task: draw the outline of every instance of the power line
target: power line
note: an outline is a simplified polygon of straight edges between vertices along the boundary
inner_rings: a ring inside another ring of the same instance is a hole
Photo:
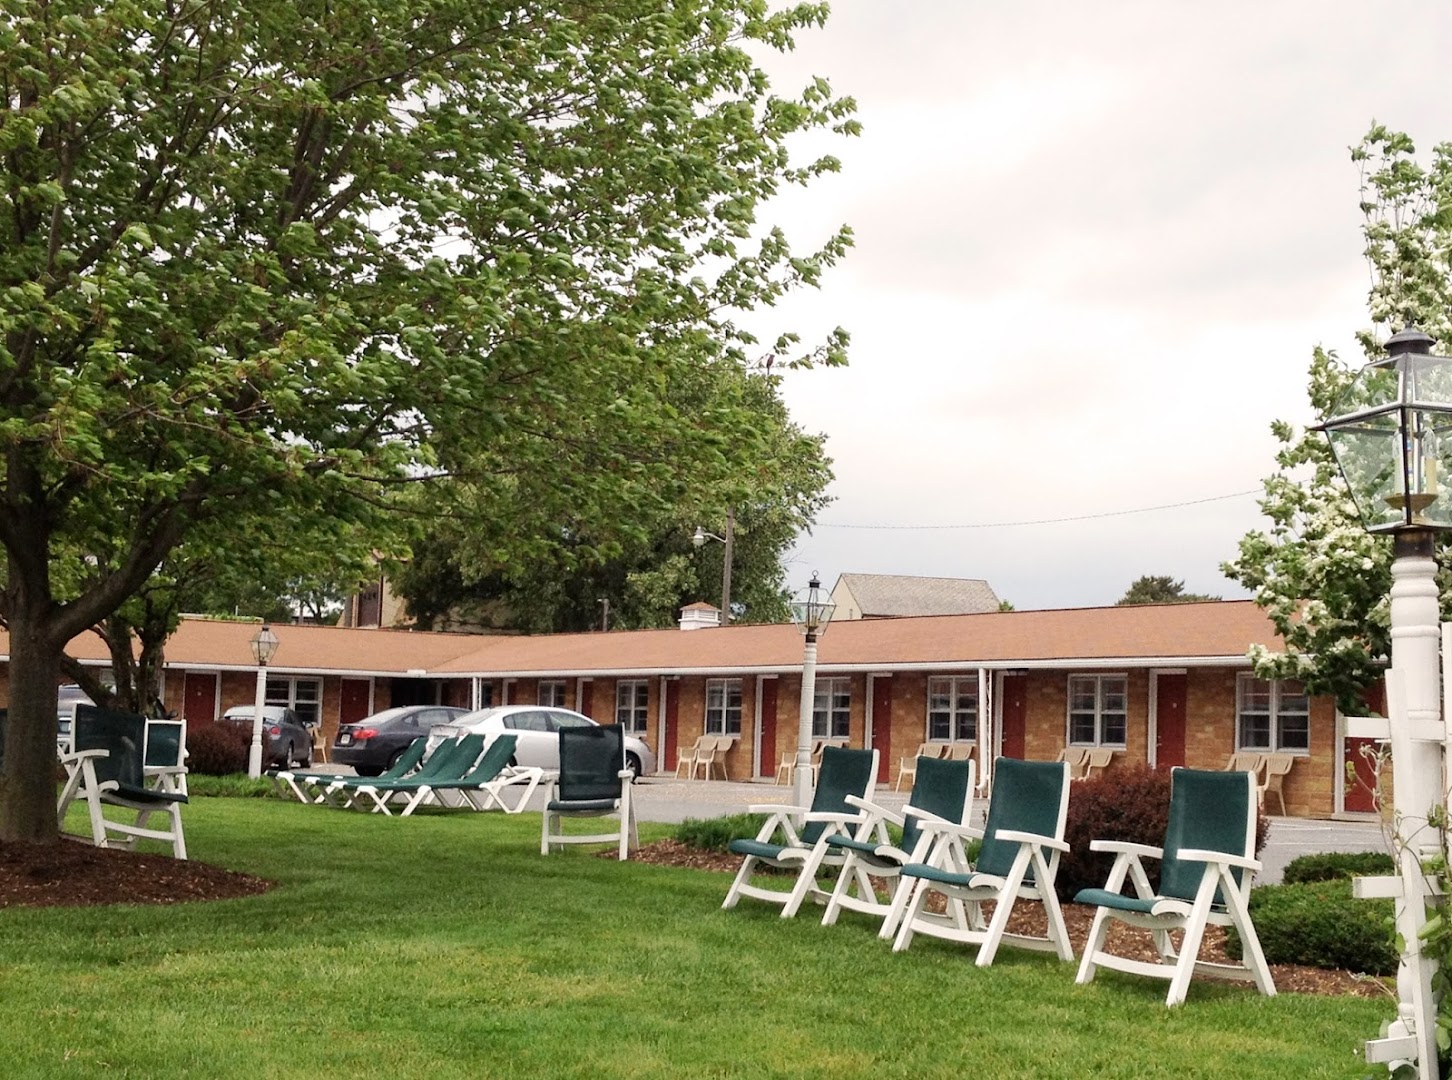
[[[918,531],[1005,528],[1065,523],[1155,512],[1228,500],[1262,493],[1260,488],[1175,503],[1117,511],[1111,511],[1047,519],[968,524],[926,525],[907,525],[818,523],[815,528]]]

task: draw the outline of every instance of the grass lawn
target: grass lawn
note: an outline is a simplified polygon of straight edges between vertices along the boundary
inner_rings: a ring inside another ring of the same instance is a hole
[[[263,897],[176,906],[0,910],[0,1072],[6,1077],[575,1077],[1276,1077],[1360,1077],[1360,1047],[1395,1010],[1392,1002],[1290,995],[1265,1000],[1247,988],[1196,982],[1187,1006],[1164,1009],[1165,983],[1102,973],[1090,988],[1075,987],[1073,966],[1006,947],[991,970],[977,970],[970,951],[926,938],[896,956],[863,918],[845,912],[838,926],[824,929],[810,909],[791,922],[747,899],[733,913],[718,910],[729,880],[718,874],[598,859],[586,847],[539,857],[539,815],[457,814],[387,819],[266,800],[199,798],[186,811],[187,843],[194,858],[276,879],[281,885]],[[667,834],[666,827],[645,825],[643,840]]]

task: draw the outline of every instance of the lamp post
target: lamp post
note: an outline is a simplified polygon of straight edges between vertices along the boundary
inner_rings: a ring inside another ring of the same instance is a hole
[[[798,737],[794,777],[794,805],[805,807],[809,805],[813,781],[811,763],[812,726],[815,698],[815,674],[818,637],[824,633],[836,607],[831,601],[822,597],[818,575],[814,571],[806,593],[791,603],[792,618],[804,634],[805,641],[802,674]]]
[[[1452,450],[1452,359],[1430,354],[1431,337],[1409,327],[1387,341],[1387,356],[1364,367],[1337,404],[1340,415],[1322,424],[1367,531],[1393,534],[1388,732],[1391,748],[1399,882],[1394,883],[1397,930],[1405,944],[1398,971],[1398,1015],[1386,1038],[1367,1042],[1367,1061],[1415,1061],[1419,1078],[1436,1077],[1435,1009],[1430,982],[1436,961],[1422,953],[1418,932],[1426,921],[1426,894],[1422,862],[1441,853],[1438,832],[1427,820],[1445,801],[1443,781],[1445,727],[1441,714],[1438,595],[1434,541],[1436,531],[1452,528],[1452,499],[1439,484]]]
[[[266,686],[266,667],[278,650],[279,640],[268,624],[264,623],[250,643],[257,666],[257,676],[254,719],[248,769],[249,776],[255,778],[261,775],[263,748],[264,714]]]
[[[732,621],[731,608],[731,586],[734,533],[734,509],[728,508],[724,536],[720,536],[706,531],[698,525],[692,537],[692,543],[698,549],[702,548],[708,539],[722,542],[724,546],[723,561],[721,613],[722,625],[728,625]]]

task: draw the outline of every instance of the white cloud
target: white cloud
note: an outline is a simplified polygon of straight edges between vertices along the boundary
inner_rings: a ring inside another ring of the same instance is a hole
[[[813,339],[840,323],[854,334],[850,369],[788,374],[784,392],[803,427],[828,432],[837,500],[794,554],[793,583],[812,569],[982,576],[1022,608],[1113,602],[1139,574],[1171,574],[1195,591],[1239,595],[1217,572],[1243,533],[1261,524],[1253,496],[1164,511],[1013,528],[907,529],[913,525],[961,525],[1071,517],[1191,501],[1255,488],[1272,467],[1271,419],[1305,420],[1305,375],[1312,346],[1326,343],[1357,363],[1352,333],[1367,322],[1355,170],[1347,152],[1375,119],[1407,131],[1424,146],[1452,137],[1452,110],[1430,80],[1452,45],[1452,9],[1440,1],[1235,3],[1193,7],[1147,2],[986,4],[947,0],[838,0],[829,24],[771,67],[784,90],[817,73],[859,100],[863,137],[806,141],[802,152],[837,154],[844,172],[779,199],[767,213],[805,247],[845,221],[857,232],[857,247],[822,285],[770,314]]]

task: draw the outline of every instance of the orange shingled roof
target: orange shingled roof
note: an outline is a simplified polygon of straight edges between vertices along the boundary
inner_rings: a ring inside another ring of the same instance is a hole
[[[831,625],[818,646],[822,668],[893,668],[1130,661],[1195,663],[1242,658],[1253,643],[1277,649],[1281,643],[1267,617],[1250,601],[1073,609],[848,621]],[[637,673],[790,670],[802,663],[802,637],[792,625],[714,627],[690,631],[670,629],[528,636],[493,636],[278,624],[279,650],[271,665],[278,672],[347,672],[386,675],[472,675]],[[249,668],[254,665],[249,643],[258,623],[186,618],[166,646],[167,666],[186,668]],[[105,660],[99,640],[89,633],[72,642],[73,654],[84,660]],[[0,648],[8,657],[8,638],[0,634]]]

